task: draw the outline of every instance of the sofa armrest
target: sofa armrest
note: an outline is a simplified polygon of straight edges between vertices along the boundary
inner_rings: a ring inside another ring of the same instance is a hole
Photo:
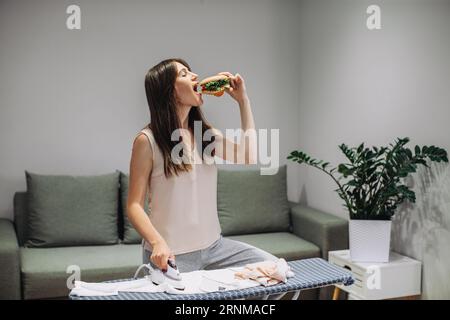
[[[0,218],[0,296],[0,300],[7,299],[21,299],[20,268],[20,255],[18,242],[13,223],[11,220]]]
[[[328,213],[323,212],[303,205],[291,203],[292,232],[299,237],[310,242],[311,242],[320,247],[322,258],[328,260],[328,252],[334,250],[342,250],[348,248],[348,221]]]

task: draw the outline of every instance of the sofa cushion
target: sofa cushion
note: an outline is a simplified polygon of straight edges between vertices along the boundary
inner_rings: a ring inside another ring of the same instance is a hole
[[[316,257],[320,257],[320,248],[314,244],[302,239],[291,233],[287,232],[276,232],[274,233],[264,233],[232,236],[228,236],[227,238],[247,243],[270,253],[280,258],[284,258],[288,261]]]
[[[21,248],[21,262],[22,282],[24,299],[39,299],[48,298],[67,297],[70,290],[67,285],[68,279],[71,284],[75,279],[75,275],[74,271],[79,267],[80,272],[78,280],[89,282],[99,282],[117,279],[132,278],[138,267],[142,262],[142,249],[141,245],[132,245],[118,244],[110,246],[91,246],[56,248]]]
[[[290,221],[289,213],[290,211],[287,196],[286,166],[282,166],[275,175],[261,175],[259,170],[218,170],[217,202],[219,218],[223,236],[271,232],[278,232],[289,231]]]
[[[123,214],[123,227],[124,229],[123,242],[129,244],[136,243],[140,243],[142,239],[138,232],[134,228],[130,222],[128,218],[126,210],[129,185],[129,175],[125,174],[121,172],[120,179],[121,208],[122,216]],[[149,213],[148,194],[147,192],[145,199],[144,208],[145,212]]]
[[[28,204],[28,195],[26,191],[19,191],[15,192],[13,200],[14,214],[14,225],[16,232],[18,242],[19,246],[23,246],[26,241],[27,237],[26,233],[28,228],[27,229],[28,224],[27,220]]]
[[[28,199],[28,225],[26,247],[49,247],[81,245],[115,244],[118,240],[118,229],[117,225],[118,211],[119,177],[119,171],[108,174],[92,176],[46,175],[37,174],[26,171],[26,176]]]

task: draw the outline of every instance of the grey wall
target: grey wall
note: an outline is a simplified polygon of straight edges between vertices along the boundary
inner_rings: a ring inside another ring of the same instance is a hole
[[[299,147],[316,156],[336,164],[345,161],[337,147],[342,141],[352,146],[364,142],[370,145],[385,145],[397,137],[409,136],[414,144],[427,145],[434,144],[450,150],[450,1],[392,1],[303,1],[299,15],[298,53],[299,65]],[[422,171],[414,176],[411,181],[417,193],[417,205],[403,207],[394,221],[392,249],[423,261],[423,298],[450,298],[449,266],[450,212],[449,168],[444,166],[428,171]],[[311,206],[347,217],[341,201],[334,191],[335,186],[328,177],[313,169],[301,167],[300,176],[301,200]],[[369,31],[365,25],[367,7],[371,4],[378,4],[381,8],[382,30]]]
[[[422,262],[422,299],[450,299],[450,281],[449,277],[450,253],[449,247],[450,239],[450,170],[449,165],[433,164],[430,169],[422,170],[409,181],[410,185],[418,196],[415,205],[404,205],[394,217],[392,232],[392,248]]]
[[[0,8],[0,217],[12,217],[14,191],[26,189],[24,170],[52,174],[98,174],[118,169],[128,172],[132,142],[135,135],[150,119],[144,90],[144,77],[147,70],[161,60],[170,57],[182,57],[190,63],[193,71],[204,77],[222,71],[238,72],[245,78],[257,128],[280,128],[280,164],[284,163],[288,152],[294,148],[298,140],[297,122],[299,117],[296,92],[283,92],[280,78],[293,80],[297,73],[291,68],[297,57],[294,50],[296,29],[292,27],[299,5],[294,1],[223,1],[219,0],[181,1],[23,1],[1,0]],[[240,127],[239,108],[228,95],[221,98],[205,97],[204,112],[212,124],[221,130]],[[78,4],[81,8],[82,30],[67,30],[66,25],[66,9],[69,4]],[[289,179],[289,198],[296,198],[298,183],[293,171]]]
[[[46,173],[89,174],[102,173],[117,169],[128,171],[132,138],[149,120],[142,79],[147,69],[164,58],[178,56],[185,58],[201,77],[224,70],[241,73],[246,80],[257,128],[280,128],[280,164],[284,163],[288,152],[298,147],[318,157],[337,163],[344,160],[336,147],[343,142],[353,145],[363,141],[370,145],[384,145],[399,136],[409,136],[414,144],[435,144],[450,150],[450,86],[450,1],[422,0],[398,1],[271,1],[267,0],[227,1],[216,0],[186,1],[77,1],[82,10],[82,31],[68,31],[65,26],[65,9],[72,1],[23,1],[1,0],[0,6],[0,217],[12,218],[12,198],[15,191],[25,189],[24,170]],[[450,260],[448,254],[449,224],[448,167],[438,167],[435,173],[424,172],[413,177],[412,182],[417,189],[418,204],[413,207],[405,206],[399,214],[394,226],[393,248],[424,261],[424,297],[450,297],[446,274]],[[289,200],[300,200],[311,206],[346,217],[332,182],[319,172],[288,163]],[[220,129],[239,126],[238,108],[228,96],[223,98],[205,97],[204,110],[208,119]],[[382,30],[370,31],[365,27],[367,5],[375,3],[381,6]],[[424,176],[433,176],[435,182],[423,183]]]
[[[366,28],[366,8],[373,1],[303,1],[300,14],[298,58],[300,62],[299,81],[300,118],[299,123],[299,147],[316,156],[336,164],[344,160],[337,147],[341,143],[356,145],[363,142],[369,145],[385,145],[398,137],[409,136],[412,144],[435,144],[450,150],[450,86],[450,1],[375,1],[381,8],[382,29],[371,31]],[[331,180],[320,172],[302,168],[300,176],[303,200],[312,206],[347,217]]]

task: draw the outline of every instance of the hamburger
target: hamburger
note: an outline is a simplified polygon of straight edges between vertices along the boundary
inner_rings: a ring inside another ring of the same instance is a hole
[[[217,76],[212,76],[204,79],[200,82],[201,92],[203,94],[213,95],[219,97],[223,95],[225,90],[225,88],[230,88],[230,79],[228,76],[224,75],[215,75]]]

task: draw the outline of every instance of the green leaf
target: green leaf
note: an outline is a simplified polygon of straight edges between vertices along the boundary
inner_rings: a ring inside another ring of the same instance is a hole
[[[421,153],[420,150],[420,148],[417,144],[415,147],[415,154],[418,155]]]
[[[410,149],[405,149],[405,153],[406,153],[409,159],[411,159],[413,157],[412,153]]]
[[[361,153],[364,147],[364,143],[361,143],[357,149],[357,153]]]

